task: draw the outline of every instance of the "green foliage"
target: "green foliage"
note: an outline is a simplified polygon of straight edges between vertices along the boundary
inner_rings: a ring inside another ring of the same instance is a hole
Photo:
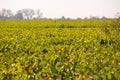
[[[0,28],[6,27],[9,28],[97,28],[103,25],[103,24],[105,21],[108,26],[112,26],[110,25],[113,20],[0,20],[0,26],[1,24]]]
[[[114,48],[114,47],[119,40],[118,39],[115,35],[117,33],[113,30],[109,30],[112,40],[103,32],[102,32],[100,28],[96,28],[101,25],[99,23],[104,22],[102,21],[95,21],[96,23],[95,25],[94,20],[92,24],[88,23],[93,21],[66,21],[64,20],[56,21],[56,24],[54,24],[54,21],[46,21],[42,20],[42,21],[37,20],[25,21],[21,21],[17,20],[19,21],[0,21],[0,75],[0,80],[119,80],[120,78],[120,52],[119,50]],[[73,26],[77,27],[81,26],[88,26],[92,28],[66,28],[68,26]],[[63,25],[63,23],[65,28],[49,28],[54,26],[57,27],[61,27],[58,25]],[[95,28],[92,27],[97,27]]]
[[[107,26],[109,25],[105,22],[104,23],[101,28],[101,29],[109,39],[110,40],[110,44],[112,44],[114,48],[115,53],[116,52],[119,52],[120,50],[120,46],[119,48],[120,42],[120,14],[117,14],[117,18],[111,21],[111,26]],[[114,33],[114,37],[113,35]]]

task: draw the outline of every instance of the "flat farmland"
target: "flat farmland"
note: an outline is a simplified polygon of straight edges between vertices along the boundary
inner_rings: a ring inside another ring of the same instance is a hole
[[[114,29],[110,27],[112,27],[112,20],[1,20],[0,23],[0,79],[3,80],[119,80],[120,78],[120,46],[119,48],[120,40],[120,36],[118,32]]]

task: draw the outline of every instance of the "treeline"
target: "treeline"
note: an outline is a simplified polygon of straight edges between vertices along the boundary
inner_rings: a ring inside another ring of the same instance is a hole
[[[43,14],[40,9],[35,10],[31,9],[29,9],[25,8],[27,9],[22,9],[18,10],[14,13],[13,14],[12,10],[8,9],[4,9],[0,10],[0,19],[22,19],[20,20],[24,19],[28,20],[33,19],[54,19],[52,18],[43,18]],[[82,19],[85,20],[93,20],[106,19],[110,19],[112,18],[108,18],[104,16],[100,18],[101,17],[95,16],[88,16],[90,17],[80,18],[79,17],[75,19],[80,20]],[[68,17],[67,19],[65,16],[60,17],[62,18],[53,18],[56,19],[69,20],[73,19]],[[113,18],[111,19],[115,19],[117,18]]]
[[[0,11],[0,19],[28,19],[26,20],[33,19],[41,19],[42,17],[42,11],[41,13],[40,9],[35,10],[31,9],[22,9],[15,12],[17,13],[13,13],[12,10],[8,9],[3,9],[1,10]]]

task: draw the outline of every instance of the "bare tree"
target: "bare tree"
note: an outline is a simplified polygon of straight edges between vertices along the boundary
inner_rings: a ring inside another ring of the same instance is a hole
[[[23,15],[22,10],[18,10],[16,14],[14,16],[15,19],[24,19]]]
[[[34,10],[32,9],[23,9],[22,12],[24,19],[32,19],[35,14]]]
[[[1,19],[3,19],[4,18],[6,13],[6,9],[2,9],[0,12]]]
[[[32,19],[35,14],[34,10],[30,9],[28,10],[29,18],[30,19]]]
[[[11,10],[7,9],[4,9],[0,10],[0,19],[41,19],[42,17],[42,11],[41,13],[40,9],[35,10],[31,9],[22,9],[17,11],[16,14],[13,14]]]
[[[13,14],[11,10],[7,9],[2,9],[0,12],[0,18],[3,19],[9,19],[13,17]]]
[[[40,9],[37,9],[36,12],[36,19],[41,19],[42,15],[43,15]]]

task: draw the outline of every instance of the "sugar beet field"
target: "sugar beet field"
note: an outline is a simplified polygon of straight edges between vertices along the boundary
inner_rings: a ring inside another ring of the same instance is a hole
[[[1,20],[0,23],[0,80],[120,80],[120,28],[119,30],[120,25],[119,23],[115,23],[115,20]]]

